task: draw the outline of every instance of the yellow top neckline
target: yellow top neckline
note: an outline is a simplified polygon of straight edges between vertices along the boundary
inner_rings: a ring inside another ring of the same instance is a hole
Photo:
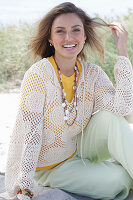
[[[66,94],[66,99],[69,103],[73,100],[73,96],[74,92],[73,87],[75,83],[74,84],[75,77],[75,73],[74,73],[70,76],[69,77],[64,75],[64,74],[61,73],[62,77],[62,82],[64,90]],[[58,71],[57,66],[53,57],[53,56],[49,57],[47,59],[52,65],[53,66],[57,76],[57,77],[59,81],[59,75]],[[81,73],[82,67],[81,69],[81,64],[79,60],[77,60],[76,63],[77,66],[79,71],[79,74],[77,74],[78,79],[78,81]]]
[[[60,76],[58,74],[58,71],[57,66],[53,57],[52,55],[51,57],[49,57],[47,58],[54,68],[56,73],[58,76],[56,77]],[[82,70],[80,61],[78,60],[76,60],[76,64],[78,68],[79,72],[79,74],[81,74],[81,70]],[[70,79],[74,77],[74,73],[70,76],[69,77],[64,75],[64,74],[61,73],[62,77],[64,77],[66,79]]]

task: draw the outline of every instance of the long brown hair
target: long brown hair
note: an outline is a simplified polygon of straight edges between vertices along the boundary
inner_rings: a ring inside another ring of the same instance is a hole
[[[62,14],[73,13],[77,15],[82,21],[84,27],[86,38],[85,44],[83,50],[79,53],[78,57],[84,60],[88,59],[87,58],[87,49],[90,48],[94,51],[97,51],[101,58],[105,57],[104,56],[104,46],[101,38],[99,34],[98,28],[107,26],[109,25],[99,18],[92,18],[87,15],[83,10],[77,7],[72,3],[68,2],[66,2],[57,6],[47,13],[44,17],[40,22],[38,26],[38,30],[35,36],[32,37],[29,43],[29,48],[33,53],[33,58],[34,62],[36,58],[38,56],[40,56],[41,58],[53,56],[55,51],[53,46],[50,46],[50,44],[48,40],[50,37],[52,24],[55,18],[60,15]]]

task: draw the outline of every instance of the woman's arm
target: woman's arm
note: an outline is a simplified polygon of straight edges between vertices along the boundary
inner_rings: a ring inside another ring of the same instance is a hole
[[[10,144],[7,163],[6,172],[6,188],[8,193],[10,197],[15,197],[18,189],[28,189],[32,191],[32,187],[37,161],[41,146],[42,135],[43,115],[43,111],[45,96],[45,88],[44,81],[38,73],[36,67],[32,67],[32,69],[28,70],[25,75],[22,83],[21,94],[21,99],[19,109],[16,120],[16,122],[11,139]],[[21,194],[17,195],[19,199],[30,199],[29,197]]]
[[[127,57],[127,46],[128,34],[124,27],[121,24],[117,23],[113,23],[108,25],[110,27],[115,41],[116,47],[118,51],[118,55],[117,61],[114,67],[114,73],[116,84],[116,88],[114,88],[111,82],[107,76],[103,71],[102,69],[99,69],[99,74],[96,81],[95,88],[95,110],[105,109],[106,110],[111,111],[119,115],[125,116],[133,112],[133,79],[132,66],[128,58]]]
[[[118,56],[117,61],[114,67],[114,74],[116,82],[116,86],[115,88],[105,73],[100,67],[99,70],[98,76],[95,83],[95,90],[94,94],[95,98],[95,104],[94,111],[101,110],[107,110],[112,112],[121,116],[125,116],[133,112],[133,80],[132,67],[130,62],[128,58],[124,56]]]

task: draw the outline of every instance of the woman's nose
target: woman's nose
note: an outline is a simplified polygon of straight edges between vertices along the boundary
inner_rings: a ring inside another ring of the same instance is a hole
[[[71,40],[72,38],[72,36],[70,32],[67,32],[65,38],[67,40]]]

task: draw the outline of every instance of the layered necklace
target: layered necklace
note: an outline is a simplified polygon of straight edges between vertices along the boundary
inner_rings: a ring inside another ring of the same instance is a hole
[[[77,66],[75,64],[74,70],[74,74],[75,76],[73,89],[74,91],[73,105],[72,105],[71,109],[68,109],[66,97],[66,93],[65,93],[62,81],[62,77],[60,69],[57,64],[56,61],[55,62],[57,66],[59,77],[59,79],[61,87],[61,92],[62,102],[62,106],[64,109],[64,119],[65,123],[69,126],[72,126],[74,123],[77,117],[77,101],[78,103],[77,91],[78,79],[77,74],[79,74],[79,71]],[[75,110],[75,116],[72,122],[70,123],[68,123],[68,117],[69,113],[70,113],[74,112],[72,111]]]

